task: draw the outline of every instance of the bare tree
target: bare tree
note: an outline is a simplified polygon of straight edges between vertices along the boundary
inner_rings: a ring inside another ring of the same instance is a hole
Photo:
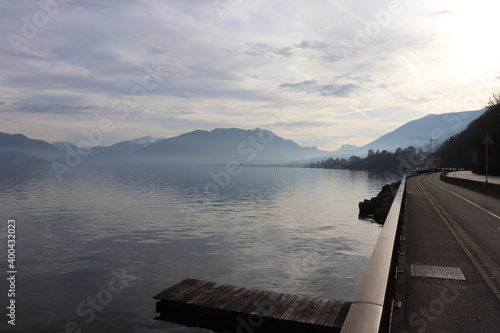
[[[488,104],[487,103],[487,108],[490,110],[500,106],[500,92],[494,92],[490,98]]]

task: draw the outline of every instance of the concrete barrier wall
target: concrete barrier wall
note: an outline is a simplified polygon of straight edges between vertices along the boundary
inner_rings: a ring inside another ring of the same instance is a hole
[[[406,184],[406,177],[404,177],[401,183],[373,252],[347,316],[342,328],[341,333],[373,333],[388,332],[392,313],[395,290],[396,269],[401,231],[401,225],[405,194]]]
[[[493,196],[500,198],[500,186],[499,184],[479,182],[477,181],[466,179],[461,178],[451,177],[446,173],[442,173],[440,176],[441,180],[448,183],[463,187],[476,192]]]

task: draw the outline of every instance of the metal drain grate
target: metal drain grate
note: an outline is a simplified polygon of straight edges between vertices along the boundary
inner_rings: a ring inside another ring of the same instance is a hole
[[[411,274],[414,276],[426,277],[447,279],[466,280],[466,279],[462,272],[460,268],[455,267],[435,266],[415,264],[411,264]]]

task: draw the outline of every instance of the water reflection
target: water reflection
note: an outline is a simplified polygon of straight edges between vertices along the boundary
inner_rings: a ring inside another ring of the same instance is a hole
[[[60,184],[50,168],[25,173],[0,176],[0,200],[3,204],[2,215],[18,220],[19,295],[19,318],[31,318],[19,321],[18,331],[42,332],[63,331],[66,323],[73,320],[83,331],[130,332],[150,332],[162,330],[173,332],[207,332],[203,329],[187,328],[152,320],[156,315],[151,297],[163,289],[185,278],[190,277],[273,291],[345,300],[352,298],[380,229],[378,225],[357,221],[357,202],[375,195],[388,180],[360,171],[246,167],[216,193],[204,193],[204,187],[215,180],[210,175],[224,170],[216,167],[133,165],[129,166],[79,167],[64,183]],[[89,321],[77,312],[78,306],[107,286],[113,275],[112,270],[126,270],[135,280]],[[1,230],[0,236],[4,238],[6,230]]]

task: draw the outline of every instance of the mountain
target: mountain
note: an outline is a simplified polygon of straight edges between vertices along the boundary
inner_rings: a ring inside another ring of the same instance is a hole
[[[193,164],[218,164],[236,161],[241,164],[284,164],[305,165],[323,159],[354,156],[365,157],[369,150],[394,151],[398,148],[405,148],[412,146],[423,151],[431,150],[436,151],[443,142],[464,130],[471,122],[479,117],[486,110],[479,110],[442,114],[438,115],[432,114],[407,123],[364,146],[344,145],[334,152],[322,151],[314,147],[302,147],[290,140],[286,140],[265,129],[246,130],[234,128],[219,128],[211,131],[197,130],[174,137],[166,139],[147,136],[131,140],[119,142],[107,147],[92,147],[91,156],[86,156],[85,161],[160,163]],[[38,157],[51,161],[60,157],[65,158],[69,149],[79,154],[78,147],[68,142],[57,142],[52,145],[44,141],[31,139],[21,134],[0,133],[0,151],[13,151]]]
[[[339,153],[348,152],[358,148],[356,145],[346,144],[344,144],[338,149],[334,152]]]
[[[77,152],[79,148],[85,155],[89,150],[92,150],[92,148],[80,148],[73,144],[69,142],[63,141],[59,141],[51,144],[54,147],[58,149],[62,150],[66,152],[71,151]]]
[[[348,157],[353,156],[365,157],[369,150],[377,151],[381,151],[385,150],[393,152],[398,148],[405,148],[412,146],[423,151],[430,151],[432,141],[432,151],[436,151],[438,147],[451,137],[463,131],[473,121],[483,114],[486,109],[482,110],[447,113],[438,115],[434,114],[428,115],[416,120],[411,121],[384,135],[372,142],[368,144],[358,148],[347,150],[340,149],[327,157]]]
[[[241,164],[276,164],[289,163],[297,160],[321,156],[329,152],[319,150],[315,147],[302,147],[293,141],[284,139],[267,130],[260,129],[248,130],[233,128],[225,129],[219,128],[211,131],[197,130],[171,138],[158,141],[138,151],[137,155],[141,156],[141,160],[162,163],[194,163],[213,164],[226,163],[230,161],[235,161]]]
[[[41,140],[37,140],[29,138],[24,135],[20,134],[9,134],[0,132],[0,151],[5,152],[16,152],[41,158],[47,160],[51,161],[56,159],[64,155],[65,151],[57,148],[53,146],[47,142]]]
[[[450,168],[463,168],[474,171],[475,173],[484,174],[487,166],[489,175],[500,175],[500,95],[496,95],[494,101],[491,101],[487,111],[468,125],[466,130],[448,139],[440,148],[437,152],[441,162],[441,167]]]
[[[53,146],[59,149],[66,151],[71,150],[76,152],[78,148],[85,153],[84,154],[90,150],[90,154],[99,154],[105,152],[111,151],[116,152],[125,152],[129,153],[137,151],[143,148],[148,146],[153,143],[165,138],[161,137],[143,136],[145,137],[136,138],[131,140],[122,141],[114,144],[110,146],[97,146],[90,148],[80,148],[73,144],[69,142],[60,141],[52,143]]]
[[[51,143],[52,146],[56,148],[62,150],[71,149],[75,149],[79,148],[75,145],[69,142],[63,141],[57,141],[59,142],[55,142]]]
[[[162,137],[145,136],[131,140],[118,142],[110,146],[111,150],[115,151],[124,152],[135,152],[156,142],[165,139]]]
[[[146,147],[147,146],[158,141],[165,139],[164,137],[153,137],[149,135],[147,136],[145,136],[131,140],[127,141],[123,141],[120,143],[127,142],[133,145]]]
[[[13,151],[0,151],[0,166],[8,168],[17,168],[25,166],[38,165],[43,165],[50,164],[49,161],[32,155],[24,154],[19,152]]]

